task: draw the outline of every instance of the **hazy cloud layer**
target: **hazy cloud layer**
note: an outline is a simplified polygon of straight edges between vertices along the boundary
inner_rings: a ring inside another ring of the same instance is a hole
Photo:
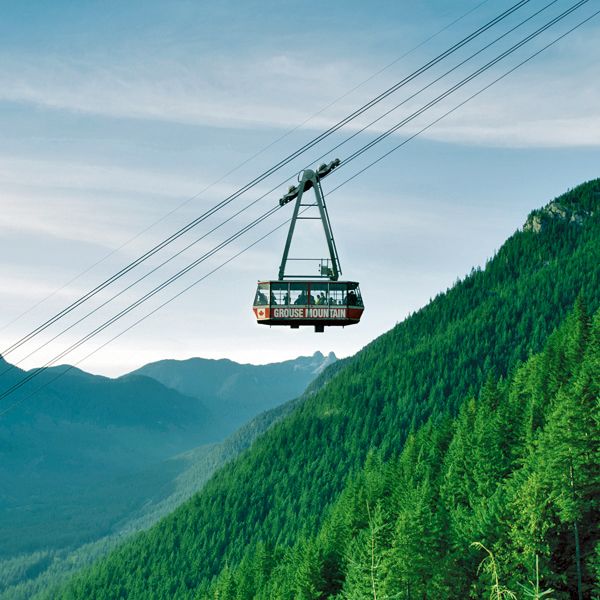
[[[158,60],[152,63],[127,60],[117,64],[105,64],[56,56],[4,56],[0,61],[0,100],[122,119],[143,119],[227,128],[273,127],[286,129],[297,126],[320,130],[337,122],[339,116],[350,112],[373,92],[393,82],[390,73],[328,110],[305,123],[308,118],[372,74],[380,65],[373,66],[371,71],[357,66],[352,60],[334,59],[317,68],[311,60],[295,54],[278,53],[249,56],[211,56],[197,62]],[[600,44],[585,42],[563,43],[559,51],[552,50],[557,64],[549,64],[540,58],[464,108],[447,123],[442,123],[424,134],[435,139],[465,143],[529,146],[557,146],[598,145],[600,138]],[[421,105],[428,93],[411,102],[394,114],[400,118]],[[505,69],[502,62],[491,74],[467,89],[474,91]],[[427,81],[420,79],[393,98],[398,102]],[[349,127],[357,129],[379,114],[375,111],[358,120]],[[475,63],[458,72],[464,75],[476,68]],[[441,106],[449,108],[456,104],[453,96]],[[409,125],[401,132],[412,133],[418,128]],[[445,81],[431,90],[444,91]],[[386,120],[372,130],[381,131]],[[466,94],[456,94],[457,102]]]
[[[257,12],[253,3],[146,2],[142,12],[129,3],[116,3],[109,12],[103,4],[58,2],[38,4],[26,20],[22,3],[7,4],[0,25],[0,276],[7,293],[0,295],[0,343],[9,344],[245,183],[498,12],[498,3],[484,3],[480,10],[347,95],[352,88],[479,2],[383,3],[377,11],[365,3],[350,1],[343,6],[310,2],[300,12],[287,3],[265,1]],[[250,307],[257,279],[276,277],[286,230],[281,229],[83,365],[93,370],[119,374],[152,359],[198,355],[256,362],[281,360],[320,349],[344,356],[354,352],[490,256],[525,219],[528,212],[582,181],[598,176],[600,148],[600,25],[592,23],[331,195],[332,188],[503,72],[506,63],[400,130],[398,134],[328,178],[324,184],[345,276],[360,280],[368,307],[360,327],[328,332],[326,337],[255,326]],[[424,81],[418,80],[305,155],[195,230],[185,241],[191,241],[264,192],[268,197],[115,302],[119,308],[197,257],[273,204],[299,170],[323,153],[333,159],[332,148],[450,66],[434,69]],[[289,208],[243,237],[85,348],[80,357],[165,299],[211,270],[291,215]],[[494,55],[490,52],[407,103],[334,153],[342,158],[419,107]],[[143,230],[259,151],[258,156],[150,230]],[[1,326],[61,286],[61,292],[6,329]],[[319,234],[299,238],[307,250],[318,252]],[[62,286],[114,250],[113,254],[75,282]],[[26,364],[33,367],[60,349],[56,346]],[[345,97],[309,121],[304,121],[341,96]],[[300,128],[272,146],[273,141],[300,124]],[[90,320],[89,330],[101,322],[100,315]],[[163,256],[184,246],[183,239]],[[132,244],[119,246],[144,231]],[[68,333],[64,345],[78,338]]]

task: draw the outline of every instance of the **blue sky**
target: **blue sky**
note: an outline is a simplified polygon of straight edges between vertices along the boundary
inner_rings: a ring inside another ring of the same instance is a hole
[[[3,2],[0,24],[0,274],[2,281],[0,346],[4,347],[131,260],[317,134],[512,4],[481,2],[150,2]],[[528,212],[582,181],[598,176],[600,152],[600,22],[597,18],[329,197],[328,203],[345,276],[361,281],[367,307],[362,325],[323,334],[256,327],[249,309],[256,280],[275,276],[285,235],[282,230],[80,365],[84,369],[114,375],[163,357],[224,357],[250,362],[268,362],[321,350],[350,355],[488,258],[524,220]],[[172,248],[178,249],[273,186],[277,191],[22,364],[30,367],[40,364],[275,203],[296,172],[322,155],[342,158],[573,3],[557,0],[544,12],[332,154],[327,152],[337,143],[548,3],[532,0],[510,18],[352,124],[227,208]],[[477,80],[326,181],[325,192],[600,7],[598,0],[590,0],[586,6]],[[287,216],[285,212],[220,254],[148,304],[148,310],[222,262]],[[66,359],[75,362],[146,312],[139,310]],[[300,124],[297,129],[167,217],[162,217]],[[472,13],[371,79],[372,75],[472,8]],[[14,323],[14,318],[59,288],[59,292]],[[63,285],[113,251],[109,257],[69,285]],[[32,345],[9,358],[17,360],[36,348]],[[301,236],[300,245],[313,243],[312,231]],[[58,329],[36,339],[49,340]]]

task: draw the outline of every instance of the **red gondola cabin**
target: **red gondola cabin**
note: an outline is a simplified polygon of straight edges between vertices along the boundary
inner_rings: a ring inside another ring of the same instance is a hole
[[[271,281],[259,282],[253,308],[258,324],[285,326],[296,328],[303,326],[314,326],[316,332],[322,332],[326,326],[345,326],[359,323],[364,308],[358,282],[336,281],[302,280],[304,281]]]
[[[283,206],[295,200],[294,208],[277,280],[259,282],[253,306],[253,310],[258,323],[273,326],[287,326],[296,329],[302,326],[314,326],[316,332],[323,332],[325,327],[353,325],[360,321],[364,308],[358,282],[348,281],[339,281],[341,269],[320,181],[340,164],[339,158],[327,164],[322,165],[315,171],[306,168],[299,176],[299,186],[292,186],[279,202]],[[315,219],[321,221],[329,253],[329,259],[289,258],[289,252],[297,221],[303,219]],[[319,275],[286,275],[286,266],[289,260],[318,262]],[[303,199],[304,192],[313,189],[315,196],[315,203],[310,203]],[[316,208],[319,216],[311,216],[305,213],[311,208]]]

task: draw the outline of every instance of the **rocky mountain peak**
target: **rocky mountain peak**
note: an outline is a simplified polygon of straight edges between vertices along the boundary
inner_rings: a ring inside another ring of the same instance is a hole
[[[559,200],[554,200],[543,208],[535,211],[529,215],[523,227],[523,231],[531,231],[534,233],[540,233],[552,220],[558,220],[567,222],[581,226],[586,218],[592,216],[593,212],[582,208],[569,206],[560,202]]]

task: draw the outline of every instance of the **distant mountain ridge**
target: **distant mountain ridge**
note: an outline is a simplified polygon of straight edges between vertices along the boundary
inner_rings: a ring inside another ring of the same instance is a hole
[[[198,447],[169,459],[163,466],[164,470],[172,474],[172,488],[166,497],[149,498],[141,509],[121,522],[117,523],[112,533],[79,547],[54,550],[46,549],[6,559],[0,559],[0,600],[28,600],[41,591],[46,591],[78,570],[86,566],[116,547],[127,537],[145,529],[170,512],[199,490],[214,472],[251,446],[256,439],[280,420],[291,413],[304,400],[300,397],[258,415],[222,442]],[[323,384],[323,378],[319,377],[309,385],[313,392],[306,391],[304,395],[312,393]],[[168,465],[176,465],[176,470],[171,469]]]
[[[158,505],[180,487],[177,481],[187,470],[185,490],[197,489],[207,477],[207,469],[246,447],[240,443],[209,461],[203,458],[212,447],[258,415],[297,397],[325,366],[336,360],[333,354],[325,356],[319,352],[311,356],[269,365],[241,365],[229,360],[216,361],[198,358],[182,361],[160,361],[114,379],[92,374],[64,365],[49,368],[2,402],[0,408],[19,403],[0,420],[0,561],[40,551],[62,551],[90,543],[123,528],[127,521],[147,512],[147,506]],[[0,390],[5,390],[22,379],[28,373],[0,358]],[[263,420],[253,427],[258,433],[270,422]],[[198,456],[199,467],[188,471]],[[190,451],[192,460],[184,457]]]
[[[0,420],[0,557],[10,556],[17,552],[30,552],[40,548],[57,548],[89,541],[109,531],[116,520],[142,503],[170,478],[152,470],[156,465],[196,444],[196,440],[215,438],[213,423],[207,409],[195,398],[185,396],[150,378],[139,376],[115,380],[60,366],[47,370],[6,399],[4,405],[20,402]],[[0,378],[0,388],[5,390],[28,373],[12,366]],[[137,486],[130,486],[132,480],[137,480]],[[40,387],[39,393],[29,396]]]
[[[218,422],[230,433],[259,413],[279,405],[300,395],[311,380],[321,373],[326,367],[338,359],[332,351],[326,356],[317,351],[311,356],[265,365],[239,364],[228,359],[211,359],[193,358],[185,360],[164,360],[148,364],[133,372],[125,377],[140,375],[154,379],[163,385],[187,396],[198,398]]]

